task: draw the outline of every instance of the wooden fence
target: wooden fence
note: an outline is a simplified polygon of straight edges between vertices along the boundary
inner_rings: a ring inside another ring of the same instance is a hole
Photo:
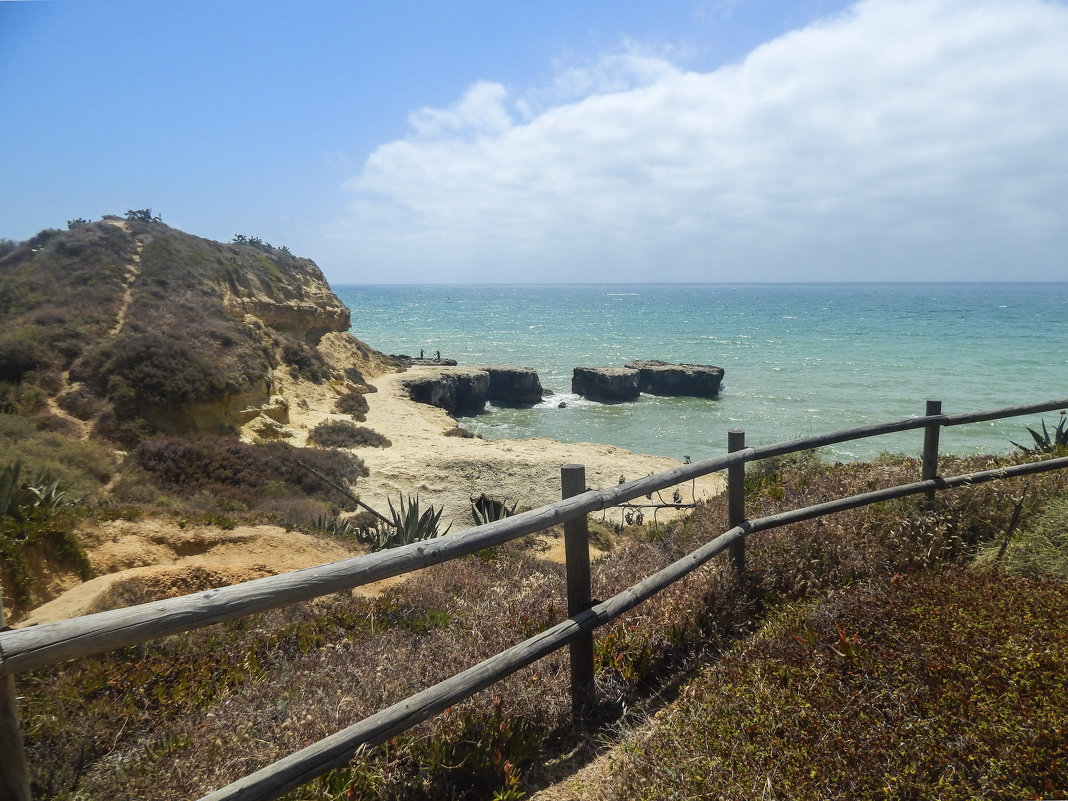
[[[745,539],[750,534],[881,501],[987,481],[1067,468],[1068,458],[1057,458],[953,477],[938,477],[938,442],[940,428],[1068,408],[1068,398],[1040,403],[953,415],[942,414],[940,401],[928,401],[925,416],[866,426],[757,447],[746,447],[743,431],[729,431],[727,454],[600,490],[586,490],[582,465],[565,465],[562,469],[562,501],[448,536],[329,564],[181,597],[26,628],[5,630],[0,603],[0,801],[30,801],[29,781],[18,716],[14,674],[71,659],[107,651],[345,590],[463,556],[563,523],[567,565],[568,619],[450,678],[210,794],[200,801],[261,801],[277,797],[349,761],[361,747],[380,744],[564,646],[571,645],[572,693],[577,707],[593,689],[593,632],[727,550],[734,569],[745,570]],[[728,473],[728,530],[700,548],[606,601],[592,604],[586,516],[723,469]],[[744,490],[746,463],[837,443],[924,428],[921,478],[917,482],[835,500],[754,520],[746,520]]]

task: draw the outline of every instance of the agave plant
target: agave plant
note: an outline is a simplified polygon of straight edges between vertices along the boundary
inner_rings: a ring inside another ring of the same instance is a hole
[[[1032,454],[1043,453],[1052,453],[1060,449],[1068,448],[1068,428],[1066,428],[1066,412],[1061,410],[1058,426],[1051,432],[1047,429],[1044,418],[1042,422],[1041,434],[1034,429],[1026,427],[1035,442],[1034,447],[1028,448],[1011,440],[1012,444],[1024,452]]]
[[[373,529],[365,530],[360,540],[373,551],[396,547],[444,535],[451,528],[451,524],[442,531],[438,530],[444,508],[436,508],[431,505],[421,510],[418,496],[413,497],[409,495],[406,504],[403,495],[399,499],[397,507],[387,498],[392,519],[390,523],[381,523]]]
[[[38,473],[32,480],[20,484],[21,462],[17,460],[0,471],[0,517],[7,515],[22,520],[35,516],[50,517],[61,505],[77,503],[75,499],[68,498],[68,491],[60,486],[60,481],[43,472]]]
[[[476,527],[490,522],[494,522],[515,515],[518,504],[518,500],[509,507],[506,502],[498,501],[492,499],[483,494],[478,498],[471,501],[472,518]]]

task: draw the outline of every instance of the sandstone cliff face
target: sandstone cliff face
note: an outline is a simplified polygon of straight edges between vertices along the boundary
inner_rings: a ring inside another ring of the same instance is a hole
[[[305,259],[292,259],[284,277],[278,269],[267,271],[266,276],[249,271],[236,275],[231,274],[229,284],[223,287],[225,309],[237,320],[253,317],[280,334],[315,346],[326,333],[347,331],[350,326],[350,312],[331,290],[324,276],[314,263]]]

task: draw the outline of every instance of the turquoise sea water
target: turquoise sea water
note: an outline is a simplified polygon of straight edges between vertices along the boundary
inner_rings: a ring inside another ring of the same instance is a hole
[[[940,399],[947,414],[1068,397],[1068,283],[924,284],[453,286],[338,286],[334,290],[352,311],[352,334],[385,353],[432,356],[436,351],[465,365],[510,365],[534,367],[545,387],[559,394],[533,409],[490,408],[486,414],[462,419],[462,424],[488,438],[546,436],[569,442],[583,441],[616,445],[635,451],[698,460],[725,452],[728,429],[744,429],[748,444],[758,445],[855,426],[922,415],[926,399]],[[619,365],[636,358],[719,365],[726,371],[718,400],[643,396],[636,402],[607,406],[570,395],[572,367]],[[1023,425],[1040,423],[1038,417],[944,429],[941,440],[943,453],[1008,452],[1010,440],[1030,442]],[[849,460],[893,451],[919,455],[923,433],[918,431],[824,448],[826,458]],[[1048,424],[1057,422],[1055,412],[1044,415]]]

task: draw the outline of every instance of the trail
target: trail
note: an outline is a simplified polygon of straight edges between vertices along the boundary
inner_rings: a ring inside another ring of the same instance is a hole
[[[133,291],[133,285],[142,273],[141,260],[144,244],[142,240],[135,239],[136,251],[127,267],[122,301],[117,316],[115,324],[108,334],[113,337],[122,332],[127,320],[128,310],[132,301]]]

